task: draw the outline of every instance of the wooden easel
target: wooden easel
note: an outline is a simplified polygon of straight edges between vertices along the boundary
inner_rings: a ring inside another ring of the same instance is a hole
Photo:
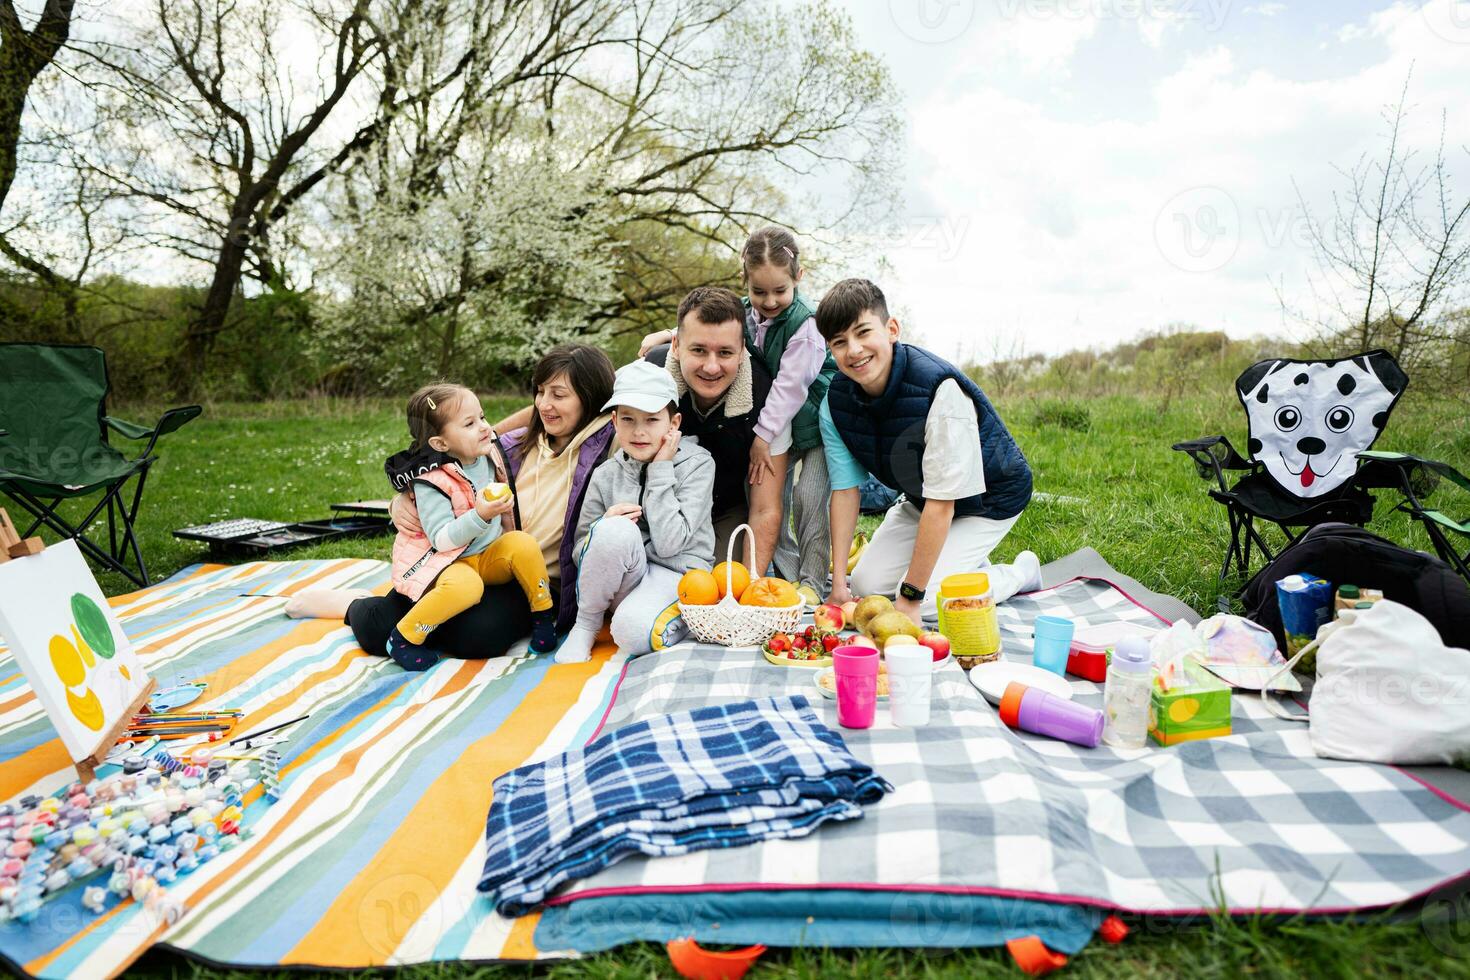
[[[0,563],[12,559],[38,554],[45,548],[41,538],[33,537],[25,539],[20,538],[7,512],[0,507]]]
[[[133,717],[147,705],[149,698],[156,688],[156,681],[150,677],[143,690],[113,726],[102,733],[97,747],[91,754],[80,760],[75,760],[74,764],[82,781],[89,782],[95,777],[96,768],[104,763],[106,758],[123,733],[131,726]],[[0,507],[0,563],[40,554],[44,549],[44,543],[40,537],[20,538],[7,512]]]

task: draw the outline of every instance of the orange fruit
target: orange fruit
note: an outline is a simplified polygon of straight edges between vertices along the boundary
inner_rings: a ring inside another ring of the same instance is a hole
[[[772,577],[761,577],[750,583],[740,598],[740,605],[767,607],[785,607],[794,605],[801,601],[794,585],[783,579]]]
[[[714,569],[712,573],[721,599],[725,597],[727,589],[727,568],[731,573],[731,588],[736,599],[740,599],[750,583],[750,575],[745,566],[739,562],[720,562]]]
[[[691,605],[711,605],[718,601],[719,593],[714,576],[708,571],[700,569],[692,569],[684,574],[679,581],[678,596],[680,602]]]

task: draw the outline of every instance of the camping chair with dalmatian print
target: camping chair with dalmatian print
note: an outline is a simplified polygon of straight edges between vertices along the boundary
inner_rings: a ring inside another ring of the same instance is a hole
[[[1242,579],[1248,577],[1254,545],[1266,563],[1275,557],[1256,522],[1277,524],[1290,544],[1306,529],[1329,521],[1364,526],[1373,516],[1374,499],[1368,489],[1399,486],[1393,467],[1380,461],[1359,461],[1358,454],[1369,449],[1384,429],[1392,409],[1409,382],[1393,356],[1381,349],[1335,360],[1268,359],[1252,365],[1236,379],[1236,390],[1248,420],[1248,456],[1242,457],[1222,434],[1178,443],[1171,448],[1189,454],[1202,478],[1215,481],[1208,494],[1227,508],[1231,539],[1218,576],[1223,583],[1233,566]],[[1246,471],[1232,486],[1227,482],[1226,471]]]

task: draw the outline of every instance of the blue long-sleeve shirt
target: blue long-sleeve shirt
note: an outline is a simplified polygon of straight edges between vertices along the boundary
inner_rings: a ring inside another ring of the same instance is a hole
[[[502,534],[501,519],[497,516],[487,523],[473,508],[458,517],[454,516],[450,500],[438,489],[426,481],[416,480],[415,499],[422,528],[436,550],[447,551],[465,545],[464,556],[474,555],[483,551]],[[473,485],[476,498],[488,483],[495,482],[495,472],[487,457],[481,457],[473,463],[460,466]]]

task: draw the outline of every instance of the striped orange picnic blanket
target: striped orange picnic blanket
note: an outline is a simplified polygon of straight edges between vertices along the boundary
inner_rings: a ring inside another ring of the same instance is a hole
[[[623,663],[602,646],[587,665],[555,665],[549,657],[514,656],[482,661],[447,661],[419,675],[361,651],[341,621],[287,619],[282,609],[290,595],[310,587],[386,588],[387,566],[381,561],[341,560],[193,566],[157,586],[111,600],[125,630],[159,686],[202,679],[209,687],[195,706],[244,709],[240,733],[309,714],[280,748],[282,799],[272,804],[256,792],[246,799],[247,841],[169,886],[187,910],[173,926],[158,923],[133,901],[97,916],[81,908],[79,884],[48,902],[33,922],[0,922],[0,953],[19,969],[39,977],[117,974],[152,945],[160,943],[223,965],[360,967],[442,960],[531,959],[543,955],[531,942],[538,916],[513,921],[499,917],[475,890],[483,858],[483,828],[495,776],[585,742],[601,723]],[[51,791],[75,778],[65,751],[7,651],[0,653],[0,801]]]

